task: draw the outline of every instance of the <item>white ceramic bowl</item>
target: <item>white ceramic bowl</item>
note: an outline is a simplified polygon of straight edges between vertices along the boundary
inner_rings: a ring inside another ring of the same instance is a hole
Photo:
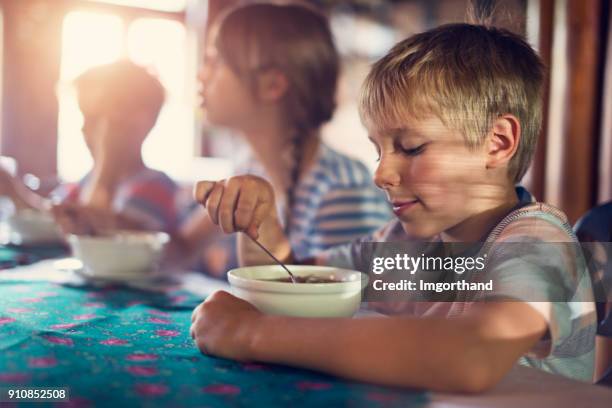
[[[288,265],[289,270],[296,276],[308,276],[313,275],[320,278],[331,278],[338,281],[333,283],[297,283],[272,281],[275,279],[288,277],[287,273],[278,265],[265,265],[233,269],[228,272],[228,278],[234,295],[246,300],[265,313],[302,317],[350,317],[359,309],[361,300],[361,292],[367,282],[367,275],[355,271],[330,267],[299,265]]]
[[[30,244],[46,244],[63,242],[63,236],[53,217],[48,213],[27,209],[23,209],[12,215],[7,218],[6,222],[8,233],[10,243],[27,245]]]
[[[164,248],[169,240],[168,234],[161,232],[150,232],[120,231],[110,236],[97,236],[69,235],[68,240],[74,256],[83,263],[83,274],[95,278],[121,280],[135,280],[152,277],[157,271]]]

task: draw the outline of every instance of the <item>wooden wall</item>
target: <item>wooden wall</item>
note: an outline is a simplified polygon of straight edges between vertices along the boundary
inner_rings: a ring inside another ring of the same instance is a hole
[[[612,199],[604,186],[610,186],[610,169],[609,161],[602,152],[605,146],[610,144],[611,91],[604,92],[604,70],[610,71],[610,54],[606,52],[609,24],[609,0],[539,0],[540,14],[540,53],[549,67],[549,88],[545,98],[545,119],[539,150],[535,158],[529,186],[537,197],[564,210],[573,223],[590,208],[602,200]],[[607,117],[602,110],[603,105],[608,106]],[[607,129],[601,124],[608,123]]]
[[[4,31],[2,79],[2,154],[15,157],[20,165],[19,172],[46,176],[56,174],[56,153],[58,107],[55,89],[59,76],[61,37],[61,23],[63,15],[62,0],[53,3],[45,1],[2,1],[3,25]]]

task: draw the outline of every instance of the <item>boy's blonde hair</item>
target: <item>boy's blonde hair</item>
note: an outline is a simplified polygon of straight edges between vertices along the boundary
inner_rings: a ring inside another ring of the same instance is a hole
[[[535,150],[541,123],[542,109],[541,95],[544,73],[544,67],[536,53],[521,37],[506,30],[468,24],[448,24],[413,36],[395,45],[389,53],[375,63],[363,85],[360,106],[360,113],[365,125],[384,129],[400,128],[402,122],[411,117],[418,119],[430,114],[436,115],[449,127],[461,131],[469,148],[481,145],[496,118],[504,114],[511,114],[517,117],[521,126],[521,136],[518,148],[509,165],[509,177],[516,182],[520,181],[528,168]]]

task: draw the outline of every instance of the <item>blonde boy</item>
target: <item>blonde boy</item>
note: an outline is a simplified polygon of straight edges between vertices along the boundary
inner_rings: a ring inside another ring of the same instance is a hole
[[[501,283],[492,297],[511,301],[493,302],[446,302],[410,305],[400,317],[352,319],[303,319],[264,315],[245,302],[223,292],[216,293],[193,312],[192,335],[202,352],[240,360],[253,360],[300,366],[362,381],[449,391],[479,392],[493,386],[516,362],[570,377],[589,381],[592,374],[595,319],[589,280],[580,252],[560,252],[553,246],[543,248],[535,244],[575,241],[564,214],[553,207],[519,198],[514,187],[527,170],[535,148],[541,117],[542,64],[536,54],[520,37],[505,31],[476,25],[456,24],[439,27],[403,40],[374,65],[362,88],[361,115],[380,157],[375,180],[393,206],[397,219],[366,241],[383,241],[523,243],[518,250],[496,254],[486,265]],[[202,182],[196,187],[196,198],[205,205],[212,219],[227,232],[243,231],[273,250],[278,257],[290,263],[291,252],[275,212],[273,192],[265,182],[249,175],[214,183]],[[365,255],[359,242],[331,250],[317,258],[315,263],[358,268]],[[244,264],[269,263],[268,259],[242,237],[241,254]],[[539,297],[523,296],[520,288],[531,288]],[[564,299],[557,298],[557,293],[568,293]]]

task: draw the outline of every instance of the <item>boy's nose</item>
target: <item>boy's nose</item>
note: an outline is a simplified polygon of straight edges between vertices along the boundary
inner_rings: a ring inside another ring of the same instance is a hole
[[[374,182],[379,188],[384,189],[398,186],[401,181],[400,173],[394,168],[387,158],[381,158],[378,166],[374,174]]]

